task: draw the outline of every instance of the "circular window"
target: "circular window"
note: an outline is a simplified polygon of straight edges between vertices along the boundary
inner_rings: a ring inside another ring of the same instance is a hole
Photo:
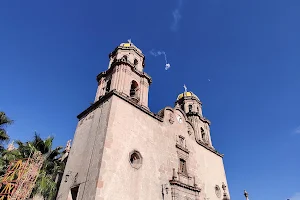
[[[219,186],[217,184],[215,187],[215,192],[217,197],[220,198],[221,198],[221,191]]]
[[[129,156],[129,161],[132,167],[136,169],[139,169],[141,167],[142,163],[142,158],[141,154],[137,151],[135,151],[135,150],[131,152]]]

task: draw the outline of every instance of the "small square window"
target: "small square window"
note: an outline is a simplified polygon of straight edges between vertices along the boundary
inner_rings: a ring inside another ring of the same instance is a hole
[[[180,168],[179,169],[180,173],[187,175],[186,161],[184,159],[180,159]]]

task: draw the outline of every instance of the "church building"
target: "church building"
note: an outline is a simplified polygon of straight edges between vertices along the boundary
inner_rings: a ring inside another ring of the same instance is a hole
[[[148,92],[152,81],[150,76],[144,72],[145,62],[145,56],[132,42],[120,44],[114,51],[109,54],[109,62],[108,69],[97,76],[98,86],[94,103],[78,115],[78,124],[76,129],[72,146],[68,158],[57,196],[57,200],[229,200],[230,198],[223,161],[223,155],[217,151],[213,145],[210,130],[210,121],[202,115],[202,104],[199,98],[192,92],[186,90],[176,98],[174,107],[165,107],[156,114],[150,111],[148,104]]]

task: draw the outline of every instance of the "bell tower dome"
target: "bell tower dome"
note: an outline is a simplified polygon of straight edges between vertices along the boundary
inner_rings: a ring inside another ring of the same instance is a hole
[[[195,129],[195,134],[197,142],[198,142],[205,145],[206,146],[213,148],[210,133],[210,121],[203,117],[202,110],[202,103],[198,97],[192,92],[191,91],[187,91],[185,86],[185,92],[178,95],[176,102],[175,101],[176,106],[181,108],[186,114],[189,120],[193,125]]]
[[[114,51],[109,54],[109,61],[108,70],[99,74],[97,77],[98,85],[97,94],[96,92],[95,102],[108,93],[113,90],[127,97],[131,100],[140,105],[148,109],[148,95],[149,87],[152,81],[150,76],[144,72],[145,62],[145,57],[141,50],[138,48],[129,40],[128,43],[121,43]]]

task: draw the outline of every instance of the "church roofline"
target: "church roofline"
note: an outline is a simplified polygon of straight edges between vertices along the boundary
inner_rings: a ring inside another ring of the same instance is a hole
[[[113,90],[108,93],[100,98],[99,99],[99,100],[95,102],[85,110],[82,112],[77,116],[78,120],[80,120],[94,110],[102,103],[108,99],[112,96],[115,95],[142,111],[160,122],[164,122],[164,118],[162,113],[156,114],[147,109],[142,106],[137,104],[129,99],[126,95],[120,93],[115,90]],[[221,157],[222,159],[224,155],[220,153],[214,149],[207,146],[207,145],[200,141],[196,140],[196,138],[195,137],[196,142],[203,147]],[[165,107],[162,112],[163,112],[167,109],[171,109],[174,113],[174,109],[173,109],[170,107]],[[180,109],[175,109],[178,110],[182,110]]]
[[[119,46],[114,49],[114,51],[113,51],[109,54],[109,58],[113,57],[115,54],[119,49],[124,50],[133,50],[140,56],[144,58],[145,58],[145,55],[140,51],[142,50],[137,49],[137,47],[133,45],[134,46]]]
[[[222,158],[224,157],[224,154],[219,153],[218,151],[212,148],[211,148],[201,141],[200,140],[196,140],[197,143],[208,150],[214,153]]]
[[[100,98],[99,99],[99,100],[94,103],[85,110],[78,115],[77,117],[79,120],[85,116],[89,113],[96,109],[99,105],[100,104],[108,99],[112,96],[115,95],[127,102],[139,109],[150,116],[161,122],[163,122],[163,119],[158,115],[154,113],[140,105],[139,105],[132,101],[125,95],[120,93],[115,90],[113,90],[108,93]]]

